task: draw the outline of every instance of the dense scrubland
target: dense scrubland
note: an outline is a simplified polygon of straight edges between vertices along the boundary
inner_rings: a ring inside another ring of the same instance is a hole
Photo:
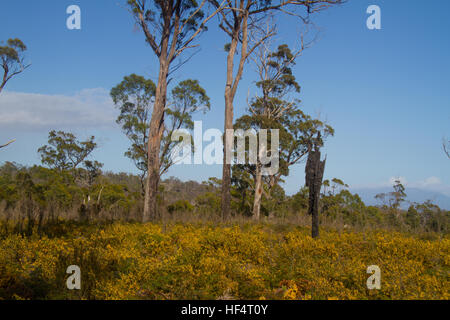
[[[88,225],[72,222],[54,224],[47,230],[51,235],[25,237],[15,234],[4,236],[0,242],[0,298],[5,299],[449,299],[450,239],[446,236],[421,236],[391,232],[358,232],[328,228],[322,231],[320,239],[311,239],[310,228],[291,224],[240,222],[227,224],[162,222],[145,224],[117,222]],[[81,270],[81,290],[67,290],[66,285],[66,267],[77,264]],[[380,290],[368,290],[366,286],[368,275],[365,271],[369,265],[379,265],[382,277]]]
[[[262,204],[263,219],[258,223],[251,219],[251,197],[246,198],[236,185],[232,188],[234,217],[229,222],[220,222],[220,181],[213,179],[206,183],[184,182],[173,178],[162,181],[159,201],[160,209],[163,213],[159,222],[141,223],[142,196],[139,177],[127,174],[99,173],[91,186],[79,183],[88,171],[63,172],[38,166],[25,167],[6,162],[0,170],[0,299],[449,299],[450,242],[448,235],[449,212],[430,204],[413,204],[405,211],[390,205],[366,207],[356,194],[351,194],[340,181],[326,182],[321,199],[321,235],[319,239],[310,238],[311,217],[307,215],[307,189],[293,196],[281,194]],[[76,264],[81,268],[82,290],[68,290],[66,286],[66,268]],[[366,271],[369,265],[378,265],[382,273],[381,290],[368,290],[365,284],[369,275]]]
[[[6,161],[0,168],[0,220],[4,222],[0,233],[2,237],[11,233],[25,236],[49,234],[47,228],[62,220],[78,221],[83,223],[120,221],[129,222],[142,221],[143,195],[139,176],[125,173],[102,172],[98,169],[92,171],[82,168],[71,170],[50,169],[40,166],[27,167]],[[380,206],[366,206],[357,194],[352,194],[340,179],[324,180],[320,202],[321,225],[338,229],[349,228],[357,231],[376,230],[398,231],[419,234],[427,233],[441,235],[449,234],[450,212],[442,209],[430,202],[410,204],[408,210],[402,210],[399,204],[404,202],[406,194],[397,186],[392,193],[377,196],[380,200]],[[162,213],[160,220],[169,219],[188,222],[206,221],[211,222],[219,222],[223,220],[220,214],[220,180],[214,177],[202,183],[192,181],[184,182],[172,177],[161,182],[158,199],[159,209]],[[288,196],[281,187],[274,191],[271,197],[263,199],[261,209],[263,219],[287,223],[309,225],[310,217],[307,213],[308,205],[308,188],[302,188],[296,195]],[[231,204],[235,219],[245,220],[252,217],[253,194],[250,187],[243,185],[242,181],[236,178],[233,183]]]

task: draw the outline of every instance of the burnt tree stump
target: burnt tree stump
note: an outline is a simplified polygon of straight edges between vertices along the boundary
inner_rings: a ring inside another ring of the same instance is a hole
[[[309,153],[305,170],[305,183],[309,190],[309,199],[308,212],[312,217],[312,237],[315,238],[319,237],[319,203],[320,193],[325,166],[326,160],[320,161],[321,155],[318,145],[316,143],[314,150],[311,150]]]

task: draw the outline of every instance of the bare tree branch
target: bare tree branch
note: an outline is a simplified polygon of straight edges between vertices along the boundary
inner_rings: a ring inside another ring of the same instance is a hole
[[[194,46],[190,45],[191,43],[198,35],[204,28],[207,22],[223,10],[224,6],[225,0],[224,0],[215,11],[211,14],[205,19],[202,22],[195,32],[194,32],[188,40],[184,42],[181,48],[176,51],[171,59],[172,60],[176,58],[178,56],[185,50],[190,48],[197,47],[196,45]],[[185,27],[187,22],[197,14],[204,5],[206,1],[207,0],[204,0],[197,10],[187,19],[181,28],[183,31]]]
[[[3,148],[11,144],[17,140],[15,139],[12,140],[7,143],[3,145],[0,145],[0,148]]]
[[[444,151],[449,159],[450,159],[450,140],[449,140],[445,138],[443,140],[443,147]]]
[[[26,51],[26,47],[21,40],[17,39],[9,39],[7,47],[0,47],[1,66],[3,70],[3,76],[0,83],[0,93],[6,85],[9,80],[15,76],[25,71],[32,64],[25,64],[23,54],[24,51]]]

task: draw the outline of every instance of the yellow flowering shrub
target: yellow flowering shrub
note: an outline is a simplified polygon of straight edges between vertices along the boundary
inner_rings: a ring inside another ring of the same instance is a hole
[[[329,299],[449,299],[450,239],[424,240],[409,235],[389,232],[358,233],[349,231],[342,233],[331,230],[322,230],[320,239],[312,240],[309,229],[290,226],[282,228],[273,225],[257,224],[248,224],[240,226],[214,226],[210,224],[136,224],[114,223],[100,226],[73,226],[69,232],[57,237],[37,237],[25,238],[15,235],[10,235],[0,241],[0,299],[288,299],[292,300]],[[78,265],[81,270],[81,290],[68,290],[66,286],[67,275],[66,270],[69,265]],[[366,270],[369,265],[378,265],[381,271],[381,290],[368,290],[366,283],[369,275]]]

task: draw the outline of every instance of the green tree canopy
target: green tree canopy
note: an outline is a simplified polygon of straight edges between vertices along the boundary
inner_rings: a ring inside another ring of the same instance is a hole
[[[28,49],[20,39],[16,38],[14,39],[8,39],[6,45],[0,45],[0,54],[1,66],[3,70],[3,76],[0,83],[0,92],[2,91],[8,81],[13,77],[21,73],[31,65],[25,63],[24,52]]]
[[[93,151],[97,146],[94,135],[84,141],[79,141],[74,134],[61,131],[52,130],[49,134],[48,139],[48,145],[45,145],[38,149],[38,153],[40,154],[42,163],[53,169],[63,170],[74,170],[82,164],[86,164],[86,159]]]
[[[142,190],[144,191],[144,182],[148,169],[148,153],[147,149],[152,110],[154,105],[155,91],[155,84],[150,80],[138,75],[133,74],[125,77],[123,81],[111,90],[111,96],[115,105],[119,108],[120,113],[116,121],[121,126],[123,131],[130,141],[131,145],[124,155],[130,158],[141,173]],[[177,142],[171,140],[172,134],[175,130],[184,129],[188,130],[193,128],[192,115],[198,111],[207,111],[210,107],[210,102],[205,90],[202,88],[197,80],[188,79],[180,82],[177,86],[173,88],[169,97],[165,110],[165,122],[160,152],[160,176],[166,172],[173,163],[171,157],[171,153]]]
[[[246,130],[253,129],[257,132],[262,129],[279,129],[279,169],[276,174],[265,176],[258,179],[258,175],[261,175],[262,164],[258,161],[257,165],[234,166],[233,170],[247,170],[255,177],[255,184],[259,184],[259,180],[263,181],[264,186],[257,188],[270,199],[270,192],[282,181],[281,177],[289,175],[289,168],[303,159],[311,149],[313,145],[323,145],[323,141],[329,136],[334,134],[333,128],[317,119],[313,119],[300,109],[301,100],[289,98],[290,93],[296,94],[300,92],[300,86],[296,81],[292,71],[292,67],[299,52],[293,53],[287,45],[280,45],[277,50],[272,52],[265,47],[261,47],[256,63],[260,80],[255,84],[260,90],[260,94],[253,98],[249,105],[249,113],[236,120],[234,128]],[[268,136],[268,143],[271,144],[271,136]]]

